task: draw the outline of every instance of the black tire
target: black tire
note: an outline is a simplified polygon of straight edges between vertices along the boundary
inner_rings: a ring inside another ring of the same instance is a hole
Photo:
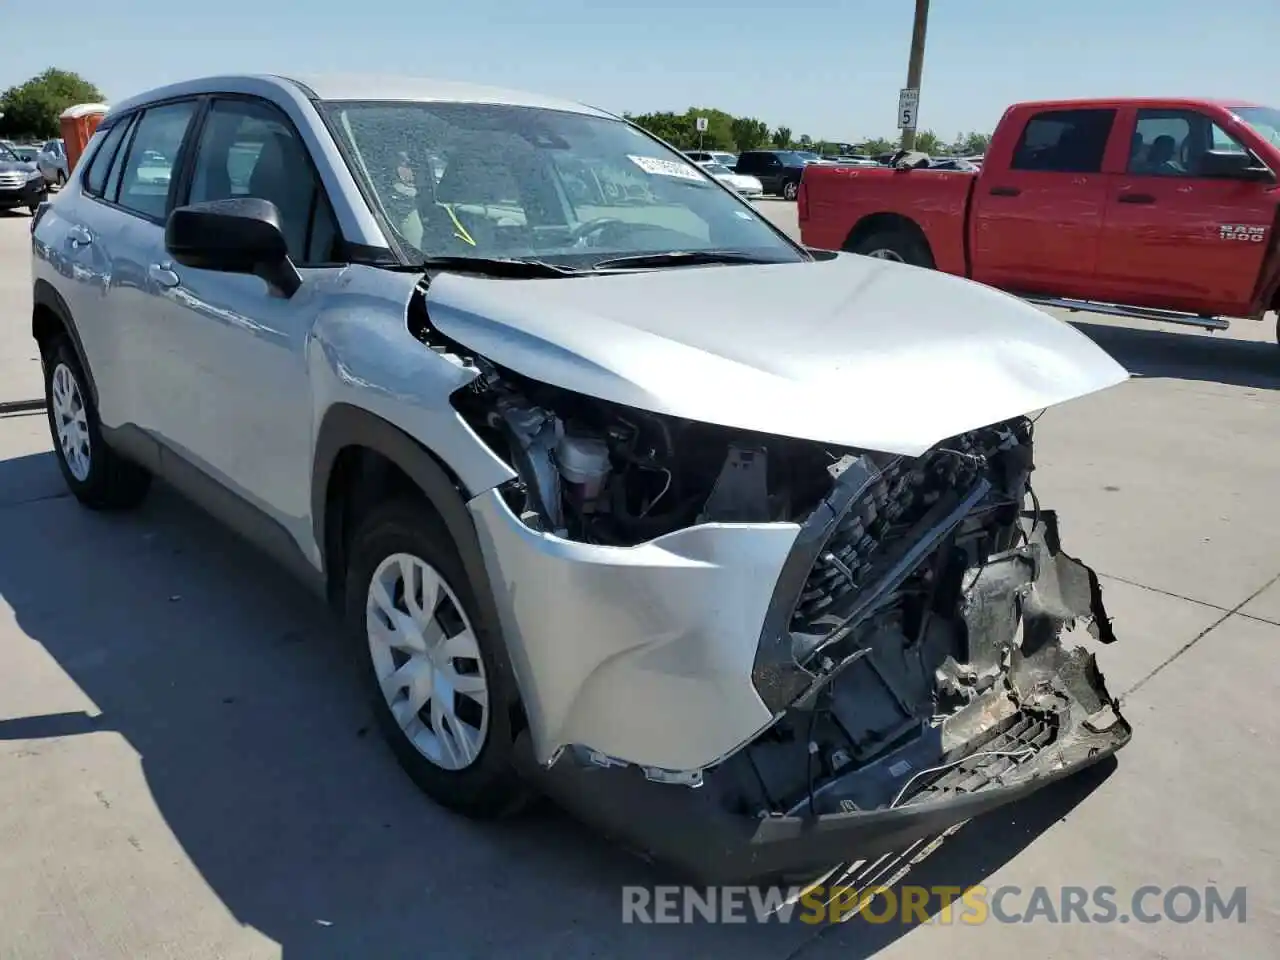
[[[28,208],[31,216],[34,217],[37,213],[39,205],[49,199],[49,194],[47,190],[43,191],[34,202],[28,205]]]
[[[798,195],[799,181],[785,181],[782,187],[781,195],[784,199],[791,200],[796,200]]]
[[[499,626],[486,620],[452,538],[440,518],[423,500],[399,499],[373,508],[359,523],[350,546],[346,581],[344,620],[363,665],[362,671],[379,728],[402,768],[419,787],[436,802],[456,812],[479,820],[510,815],[523,807],[531,793],[515,768],[513,717],[517,715],[518,692]],[[489,712],[486,736],[473,763],[454,771],[430,761],[402,730],[381,690],[370,649],[366,621],[366,604],[371,581],[383,561],[397,553],[409,554],[426,562],[443,579],[458,600],[476,638],[488,690]]]
[[[885,259],[896,259],[907,264],[934,269],[935,263],[927,245],[918,235],[906,228],[891,228],[874,230],[850,245],[849,252],[870,256],[887,253],[892,255],[881,257]]]
[[[59,189],[60,189],[64,186],[66,181],[66,176],[60,169],[56,175],[56,182]]]
[[[87,379],[75,352],[66,337],[61,337],[52,343],[43,359],[47,416],[58,466],[70,491],[85,506],[95,510],[122,510],[134,508],[142,502],[149,489],[151,476],[144,468],[122,457],[107,445],[103,437],[97,410],[87,386]],[[65,369],[74,384],[84,416],[84,429],[87,436],[87,470],[73,469],[59,437],[59,414],[54,402],[54,379],[60,369]]]

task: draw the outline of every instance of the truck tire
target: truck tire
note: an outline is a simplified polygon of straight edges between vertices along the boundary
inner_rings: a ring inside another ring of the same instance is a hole
[[[849,252],[880,259],[885,259],[922,267],[931,268],[935,266],[932,255],[925,243],[911,231],[900,228],[875,229],[849,246]]]

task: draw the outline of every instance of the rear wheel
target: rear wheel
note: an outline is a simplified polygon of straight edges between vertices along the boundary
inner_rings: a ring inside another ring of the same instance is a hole
[[[70,491],[83,505],[96,510],[116,510],[136,507],[144,498],[150,485],[150,476],[145,469],[123,458],[107,445],[102,435],[97,411],[87,387],[87,380],[75,352],[65,337],[60,337],[50,347],[44,360],[45,376],[45,398],[49,425],[59,468]]]
[[[911,231],[898,228],[890,228],[873,231],[855,242],[849,247],[848,251],[875,258],[889,260],[923,267],[934,268],[934,262],[927,245]]]
[[[350,632],[359,644],[373,709],[382,733],[403,769],[433,800],[460,813],[481,818],[500,816],[519,809],[528,792],[515,771],[513,722],[516,688],[497,624],[486,623],[458,552],[442,520],[422,502],[400,499],[374,508],[354,532],[347,583],[345,618]]]
[[[794,181],[789,181],[783,184],[782,195],[784,199],[791,200],[796,200],[798,193],[798,182]]]

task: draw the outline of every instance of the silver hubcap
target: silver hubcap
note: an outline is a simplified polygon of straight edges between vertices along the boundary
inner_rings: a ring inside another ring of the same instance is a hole
[[[476,637],[466,614],[453,591],[430,565],[410,554],[392,554],[379,565],[371,581],[366,604],[367,635],[374,670],[386,702],[405,736],[426,759],[445,770],[463,770],[475,761],[486,741],[489,713],[487,683]]]
[[[74,375],[68,366],[60,363],[55,367],[51,379],[51,404],[56,433],[62,457],[69,471],[77,481],[83,482],[88,478],[91,466],[90,452],[90,439],[87,424],[87,416],[81,391]]]
[[[883,248],[869,252],[867,255],[873,258],[895,261],[896,262],[905,262],[902,256],[892,249]]]
[[[794,199],[798,192],[796,184],[788,184],[784,186],[784,197],[787,199]]]

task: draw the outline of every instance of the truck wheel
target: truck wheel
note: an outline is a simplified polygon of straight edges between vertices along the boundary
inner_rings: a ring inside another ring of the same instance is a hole
[[[401,766],[425,793],[442,805],[474,818],[490,818],[518,811],[529,792],[515,770],[513,715],[518,693],[498,624],[487,623],[454,543],[442,521],[424,502],[401,498],[372,509],[354,532],[347,574],[345,621],[359,651],[377,723]]]
[[[782,197],[787,200],[796,200],[798,193],[798,182],[792,181],[788,181],[783,186]]]
[[[901,229],[886,229],[874,231],[854,243],[848,248],[849,252],[880,259],[885,259],[922,267],[933,268],[935,264],[926,244],[912,232]]]

